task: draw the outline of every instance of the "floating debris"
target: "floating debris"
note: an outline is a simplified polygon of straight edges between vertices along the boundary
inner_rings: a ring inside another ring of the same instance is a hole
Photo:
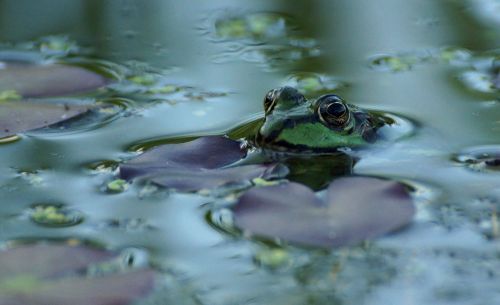
[[[81,223],[84,218],[81,212],[68,208],[63,205],[39,204],[32,207],[28,212],[30,219],[34,222],[40,225],[50,227],[64,227],[73,226]]]
[[[485,146],[477,146],[468,148],[457,154],[452,156],[452,160],[461,164],[462,164],[469,169],[476,171],[492,170],[496,171],[500,170],[500,146],[496,145],[487,145]]]

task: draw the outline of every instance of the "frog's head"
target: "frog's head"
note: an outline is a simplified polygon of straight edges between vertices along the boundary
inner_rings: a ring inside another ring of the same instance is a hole
[[[284,87],[269,91],[264,99],[265,119],[256,136],[255,140],[256,146],[277,151],[288,152],[309,153],[334,151],[340,147],[355,147],[365,145],[375,141],[377,136],[376,131],[385,123],[376,115],[364,111],[353,105],[347,104],[339,96],[332,94],[324,95],[315,100],[309,101],[295,89],[290,87]]]

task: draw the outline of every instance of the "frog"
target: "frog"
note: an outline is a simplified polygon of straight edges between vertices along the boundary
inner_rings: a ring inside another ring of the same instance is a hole
[[[377,131],[382,127],[391,123],[390,119],[374,111],[369,111],[348,103],[337,94],[326,94],[314,99],[306,99],[304,95],[294,88],[287,86],[270,90],[264,97],[264,118],[255,135],[248,139],[253,145],[264,150],[285,153],[291,153],[306,154],[336,152],[341,148],[356,148],[366,146],[377,141],[380,137]]]

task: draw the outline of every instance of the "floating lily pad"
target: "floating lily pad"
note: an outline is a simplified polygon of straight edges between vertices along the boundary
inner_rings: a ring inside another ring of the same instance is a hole
[[[14,91],[23,97],[53,97],[95,90],[107,84],[108,80],[100,74],[79,67],[59,64],[41,65],[12,63],[7,65],[0,69],[0,92],[7,91]]]
[[[441,48],[439,55],[438,55],[440,59],[444,60],[446,62],[456,65],[465,65],[469,62],[473,55],[471,51],[463,48],[455,47],[446,47],[442,49]]]
[[[76,210],[68,208],[63,205],[51,204],[39,204],[32,207],[28,212],[31,220],[36,223],[42,226],[53,227],[64,227],[76,225],[83,221],[83,217],[82,213]]]
[[[0,304],[13,305],[35,304],[40,305],[64,305],[69,304],[82,305],[86,304],[101,305],[115,305],[128,304],[152,289],[154,273],[150,270],[146,269],[116,274],[105,274],[99,277],[85,276],[85,271],[96,264],[106,263],[116,255],[107,251],[78,246],[37,244],[39,245],[26,245],[0,252]]]
[[[325,93],[342,88],[346,86],[346,84],[335,80],[325,75],[314,73],[302,72],[304,73],[298,73],[291,75],[285,85],[293,87],[304,93],[306,95],[313,95]]]
[[[376,178],[364,177],[348,177],[338,179],[331,183],[328,189],[325,200],[320,199],[317,195],[308,188],[300,184],[292,183],[260,188],[255,188],[248,191],[241,197],[233,210],[235,225],[240,228],[253,234],[270,238],[279,238],[290,242],[304,245],[324,247],[337,247],[354,244],[363,240],[375,238],[400,228],[411,222],[414,212],[414,205],[404,185],[396,182]]]
[[[398,72],[410,70],[415,63],[417,62],[417,58],[408,57],[383,55],[373,58],[370,64],[374,70],[394,72]]]
[[[210,169],[218,168],[235,162],[243,158],[246,153],[240,146],[239,142],[224,137],[216,136],[211,136],[207,137],[202,137],[192,141],[184,143],[163,145],[152,149],[132,160],[120,166],[120,175],[125,179],[131,179],[138,176],[147,175],[156,172],[160,172],[166,169],[175,168]]]
[[[0,102],[0,138],[10,136],[15,134],[48,126],[60,122],[64,121],[84,113],[92,107],[87,105],[73,105],[63,102],[56,103],[31,100],[21,100],[23,101],[5,102]]]
[[[286,36],[287,28],[287,21],[285,17],[278,14],[270,13],[256,13],[243,16],[216,20],[215,25],[215,33],[217,37],[225,39],[238,39],[249,38],[257,40],[282,37]]]
[[[269,178],[277,177],[283,174],[282,167],[274,165],[249,165],[223,168],[243,158],[246,153],[240,146],[239,142],[224,137],[212,136],[210,137],[203,137],[190,142],[178,144],[169,144],[155,148],[132,160],[120,166],[120,177],[127,180],[139,177],[146,178],[159,185],[183,191],[194,191],[204,189],[211,189],[228,184],[244,182],[260,177]]]
[[[171,169],[163,173],[156,173],[150,180],[155,183],[162,186],[167,187],[186,192],[208,189],[209,190],[228,185],[247,183],[256,178],[272,179],[284,176],[286,173],[281,166],[275,165],[265,166],[267,165],[248,165],[230,168],[207,170]]]
[[[129,185],[126,180],[120,179],[116,179],[114,180],[109,182],[106,186],[107,191],[111,193],[120,193],[125,191],[128,189]]]

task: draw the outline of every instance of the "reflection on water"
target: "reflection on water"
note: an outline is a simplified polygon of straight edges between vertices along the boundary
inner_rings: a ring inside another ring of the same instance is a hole
[[[225,63],[233,60],[240,61],[242,60],[258,64],[268,71],[279,68],[284,65],[299,61],[305,58],[319,56],[320,52],[316,42],[313,38],[303,37],[297,35],[301,33],[290,17],[274,13],[251,13],[238,16],[228,16],[222,15],[212,19],[207,19],[207,27],[206,34],[211,37],[214,42],[226,43],[226,50],[215,55],[214,61],[217,63]]]
[[[369,1],[268,1],[260,0],[237,4],[232,1],[127,1],[0,0],[0,56],[5,60],[24,53],[23,61],[41,61],[38,54],[7,50],[37,50],[44,57],[65,58],[80,54],[120,65],[119,81],[105,91],[115,107],[126,106],[126,113],[79,133],[38,132],[0,141],[0,194],[0,242],[20,238],[50,238],[73,237],[102,242],[112,248],[140,247],[150,252],[154,266],[163,273],[165,284],[143,304],[173,303],[178,304],[447,304],[494,303],[498,298],[498,217],[499,203],[497,150],[500,128],[498,45],[500,34],[497,10],[490,9],[495,1],[405,1],[391,0]],[[277,244],[254,241],[215,230],[204,218],[214,207],[224,207],[231,199],[215,201],[195,195],[181,195],[133,184],[124,192],[109,195],[101,190],[114,176],[117,163],[137,154],[127,149],[138,143],[169,142],[201,135],[222,134],[261,115],[262,96],[271,88],[292,84],[315,98],[329,90],[360,106],[398,114],[420,123],[414,135],[360,152],[353,168],[331,167],[341,172],[384,177],[401,180],[416,188],[418,212],[414,225],[404,231],[361,246],[328,251],[281,245],[279,256],[286,257],[286,263],[275,268],[265,267],[262,253],[273,253]],[[34,215],[58,218],[58,211],[32,208],[41,203],[64,203],[64,207],[86,216],[75,225],[58,227],[42,225],[21,215]]]

